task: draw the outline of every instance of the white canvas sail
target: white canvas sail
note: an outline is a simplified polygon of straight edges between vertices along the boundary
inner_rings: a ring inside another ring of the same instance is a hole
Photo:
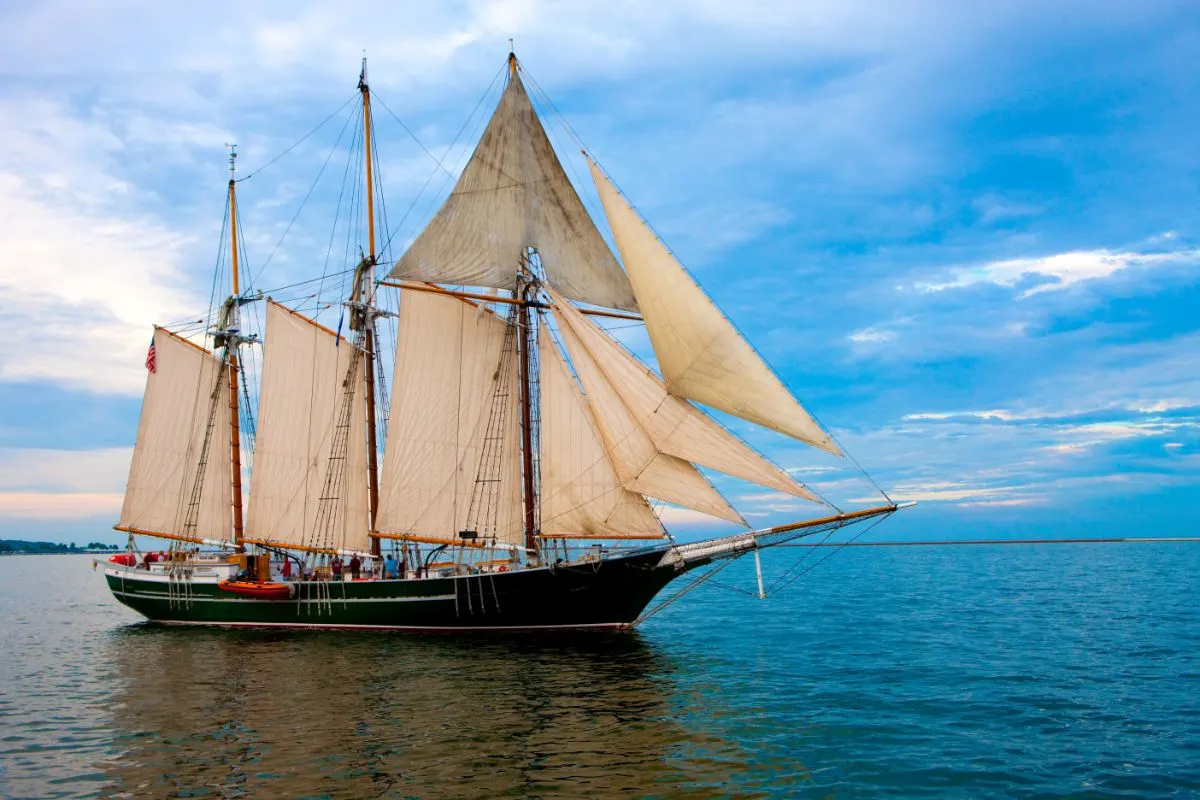
[[[840,449],[805,410],[604,175],[589,158],[590,169],[662,371],[668,391],[782,433],[839,456]]]
[[[622,484],[632,491],[744,525],[745,521],[691,463],[671,455],[660,452],[641,424],[635,419],[616,388],[597,365],[569,325],[560,323],[559,333],[593,412],[598,431]]]
[[[508,325],[495,315],[457,298],[416,291],[402,291],[393,390],[381,484],[377,527],[382,532],[452,539],[470,526],[483,538],[523,547],[524,540],[521,495],[519,394],[515,353],[510,354],[506,371],[499,368]],[[502,443],[492,451],[499,463],[480,465],[490,423],[497,426]],[[492,417],[498,381],[500,385],[503,420]]]
[[[541,528],[543,535],[586,535],[595,537],[643,535],[649,539],[663,536],[662,526],[642,496],[623,487],[594,423],[592,412],[544,327],[539,335],[541,422],[540,434]]]
[[[584,350],[611,386],[615,388],[632,416],[640,424],[659,451],[765,487],[820,503],[819,498],[789,475],[756,452],[686,400],[669,393],[659,378],[590,320],[555,294],[556,316]]]
[[[143,531],[221,540],[231,539],[232,485],[228,383],[224,377],[217,381],[223,366],[210,352],[161,328],[154,331],[154,369],[148,372],[140,419],[119,526]],[[206,435],[210,441],[201,481],[197,483]],[[198,505],[190,510],[197,485],[199,489]],[[194,524],[185,530],[189,518]]]
[[[397,278],[508,289],[515,288],[521,257],[529,247],[536,248],[550,284],[568,298],[603,306],[633,310],[636,305],[629,281],[603,240],[558,161],[518,74],[514,73],[478,145],[445,204],[399,260],[390,274]]]
[[[370,549],[363,366],[352,345],[317,323],[268,300],[261,389],[252,481],[245,531],[246,539],[297,545],[365,550]],[[349,413],[345,413],[347,379],[354,381]]]

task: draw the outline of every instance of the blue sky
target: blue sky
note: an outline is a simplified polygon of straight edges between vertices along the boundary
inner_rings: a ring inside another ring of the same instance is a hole
[[[0,17],[0,331],[0,537],[111,540],[137,418],[149,326],[205,309],[222,225],[226,142],[239,142],[243,175],[268,161],[353,96],[360,56],[367,50],[376,96],[449,165],[461,164],[464,147],[447,149],[516,38],[518,56],[567,121],[713,296],[816,414],[896,498],[922,502],[872,535],[897,537],[1196,534],[1200,469],[1200,146],[1199,14],[1185,3],[790,3],[540,3],[531,1],[463,4],[209,4],[199,11],[142,3],[7,3]],[[345,153],[334,153],[330,169],[269,265],[265,263],[337,139],[341,116],[240,188],[249,267],[265,289],[322,273]],[[380,104],[376,106],[384,189],[393,223],[435,177],[394,239],[402,245],[448,180]],[[852,469],[778,437],[735,426],[740,433],[829,497],[850,505],[871,495]],[[755,525],[807,515],[812,507],[731,481],[719,485]],[[684,535],[708,529],[680,514],[674,525]]]

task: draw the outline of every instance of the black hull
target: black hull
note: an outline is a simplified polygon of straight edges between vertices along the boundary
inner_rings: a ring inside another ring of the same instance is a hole
[[[599,562],[442,578],[347,582],[297,582],[295,598],[286,600],[243,599],[218,588],[214,582],[192,582],[186,596],[163,579],[140,570],[111,567],[105,570],[108,584],[118,600],[153,621],[164,623],[248,627],[279,627],[402,630],[436,632],[544,630],[549,629],[629,629],[660,590],[682,572],[674,565],[659,566],[663,549],[609,558]]]

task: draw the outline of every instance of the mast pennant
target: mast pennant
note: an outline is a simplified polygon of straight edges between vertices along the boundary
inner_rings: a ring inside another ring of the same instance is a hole
[[[611,183],[590,157],[589,167],[620,254],[630,280],[667,387],[671,393],[729,413],[750,422],[779,432],[836,455],[843,455],[830,437],[812,418]]]
[[[573,300],[610,308],[636,310],[637,304],[630,283],[593,223],[563,169],[536,114],[517,70],[512,71],[502,98],[472,156],[444,205],[392,269],[391,278],[505,289],[515,289],[521,256],[529,247],[536,248],[550,285]]]

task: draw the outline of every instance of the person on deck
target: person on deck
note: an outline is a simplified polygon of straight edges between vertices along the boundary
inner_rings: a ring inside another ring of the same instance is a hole
[[[281,570],[281,575],[283,579],[290,579],[292,575],[292,563],[291,559],[285,557]]]
[[[384,562],[384,577],[387,579],[394,579],[398,577],[398,562],[394,554],[392,554],[387,556]]]
[[[334,581],[342,579],[342,568],[343,564],[339,556],[335,555],[330,564],[331,575]]]
[[[361,567],[361,561],[357,555],[353,555],[349,563],[349,566],[352,579],[356,581],[360,579]]]

